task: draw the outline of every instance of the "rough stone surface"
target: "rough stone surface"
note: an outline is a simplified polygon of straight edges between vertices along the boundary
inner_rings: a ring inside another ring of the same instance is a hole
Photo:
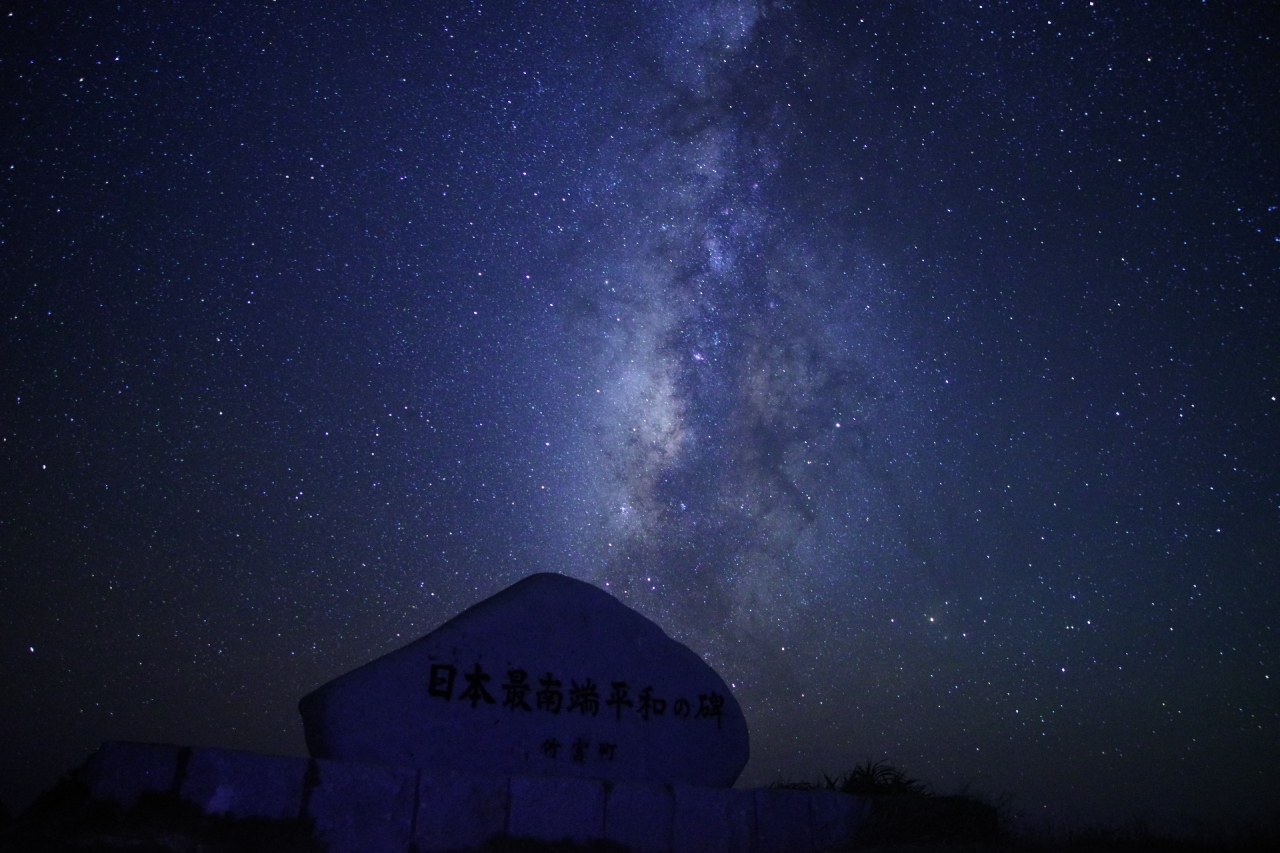
[[[426,636],[329,682],[304,698],[300,705],[308,747],[314,757],[486,774],[576,776],[718,787],[732,785],[748,759],[748,732],[742,711],[723,680],[692,651],[668,637],[658,626],[595,586],[556,574],[535,574],[474,606]]]
[[[131,808],[144,793],[166,793],[172,790],[176,780],[183,749],[174,745],[127,742],[106,742],[90,760],[91,781],[90,786],[91,795],[95,800],[116,802],[125,808]]]
[[[674,853],[751,853],[755,850],[756,832],[755,798],[752,791],[721,790],[687,786],[674,786],[675,807],[672,849]]]
[[[614,784],[608,792],[605,808],[605,838],[623,845],[635,853],[669,853],[671,848],[674,812],[674,797],[671,786],[620,782]]]
[[[422,853],[477,848],[490,838],[505,833],[509,801],[509,779],[504,776],[472,776],[457,774],[436,774],[423,771],[419,783],[419,804],[414,838],[415,848]]]
[[[240,818],[294,819],[299,816],[302,804],[304,783],[309,762],[305,759],[229,750],[197,748],[192,750],[181,785],[180,796],[210,815],[227,815]]]
[[[507,833],[514,837],[527,837],[550,842],[557,842],[568,839],[579,844],[604,837],[605,783],[600,780],[568,778],[513,777],[510,781],[510,807]]]
[[[406,853],[411,842],[418,773],[413,769],[317,760],[314,769],[318,777],[309,795],[306,813],[314,822],[316,835],[331,853]]]

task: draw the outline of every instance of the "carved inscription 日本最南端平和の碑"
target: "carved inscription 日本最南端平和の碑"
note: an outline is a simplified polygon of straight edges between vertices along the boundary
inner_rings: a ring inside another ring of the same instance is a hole
[[[506,680],[498,686],[504,697],[500,703],[485,685],[494,679],[477,661],[470,672],[462,671],[465,686],[458,689],[458,668],[451,664],[432,664],[427,684],[427,694],[442,700],[469,703],[473,709],[483,705],[499,705],[510,710],[539,711],[555,714],[563,712],[595,717],[600,714],[601,699],[599,687],[593,679],[571,680],[566,690],[563,681],[548,672],[534,683],[530,683],[528,670],[520,669],[506,670]],[[647,685],[632,698],[627,681],[609,681],[609,695],[603,700],[607,711],[620,721],[625,713],[638,715],[643,722],[670,713],[673,718],[714,720],[720,728],[725,712],[724,696],[714,691],[698,694],[696,710],[690,699],[680,697],[671,702],[656,695],[652,685]],[[528,695],[533,692],[534,705],[530,705]]]

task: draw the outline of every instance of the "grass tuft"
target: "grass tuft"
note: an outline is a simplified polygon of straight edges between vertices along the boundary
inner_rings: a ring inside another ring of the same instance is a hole
[[[927,784],[909,777],[903,772],[883,761],[873,762],[869,759],[837,779],[824,776],[827,787],[851,795],[867,797],[896,796],[932,796],[932,790]]]

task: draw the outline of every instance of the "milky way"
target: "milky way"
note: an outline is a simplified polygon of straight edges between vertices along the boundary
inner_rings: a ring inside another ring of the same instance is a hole
[[[830,241],[808,211],[783,212],[769,195],[786,151],[785,107],[750,91],[767,47],[752,47],[755,28],[786,24],[761,19],[761,10],[744,2],[656,15],[649,44],[654,77],[590,172],[608,178],[581,190],[602,212],[574,265],[567,329],[588,351],[579,448],[581,515],[566,517],[577,528],[585,559],[574,570],[666,615],[693,635],[776,645],[784,630],[793,630],[817,589],[838,580],[814,556],[841,546],[857,551],[864,539],[844,533],[853,514],[876,527],[893,523],[879,494],[894,483],[884,464],[882,411],[891,405],[896,377],[887,367],[885,331],[862,317],[879,297],[874,269],[845,240]]]

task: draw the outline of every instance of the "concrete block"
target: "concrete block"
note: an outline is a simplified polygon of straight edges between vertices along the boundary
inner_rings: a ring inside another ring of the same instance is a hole
[[[419,782],[419,803],[414,838],[415,849],[424,853],[480,847],[488,839],[506,832],[509,803],[509,779],[505,776],[474,776],[462,774],[438,774],[422,771]]]
[[[870,800],[833,791],[821,790],[810,792],[810,814],[813,850],[820,851],[847,850],[853,843],[856,836],[869,817],[871,804]]]
[[[314,820],[316,834],[330,853],[407,853],[411,842],[418,772],[414,769],[321,760],[314,760],[312,775],[314,783],[307,802],[306,815]]]
[[[605,790],[603,780],[567,777],[540,776],[536,777],[512,777],[510,781],[510,807],[507,831],[510,836],[529,837],[546,841],[570,840],[581,843],[602,838],[604,831]]]
[[[756,809],[757,833],[754,853],[805,853],[814,849],[810,817],[810,802],[814,792],[779,788],[760,788],[754,790]]]
[[[705,788],[676,785],[673,789],[675,808],[673,827],[673,853],[753,853],[756,833],[756,818],[755,799],[752,791]]]
[[[309,762],[305,759],[220,749],[197,748],[192,750],[181,785],[180,796],[210,815],[221,814],[243,818],[296,819],[301,811],[304,782]]]
[[[127,809],[135,805],[144,793],[164,793],[172,791],[176,780],[183,749],[173,745],[113,741],[104,743],[92,760],[90,791],[94,800],[113,801]]]
[[[605,809],[605,838],[623,845],[636,853],[671,853],[675,805],[674,795],[670,786],[664,785],[619,782],[614,784],[607,794]]]

